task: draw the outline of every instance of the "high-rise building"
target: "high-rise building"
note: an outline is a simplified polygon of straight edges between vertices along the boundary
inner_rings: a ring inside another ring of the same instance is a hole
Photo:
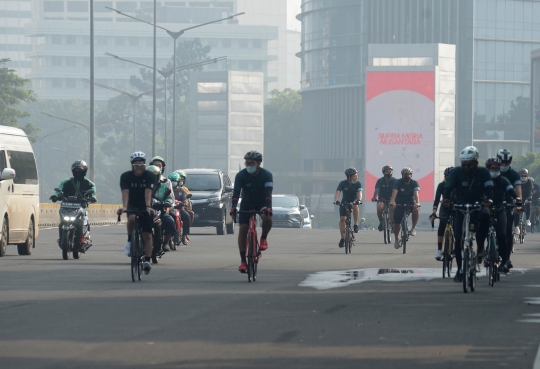
[[[299,90],[301,86],[300,84],[301,76],[301,61],[297,55],[300,51],[301,36],[301,32],[292,30],[287,30],[287,87],[295,90]]]
[[[27,58],[26,54],[31,51],[31,43],[29,39],[25,37],[25,25],[31,21],[32,15],[31,7],[32,5],[32,0],[4,0],[0,2],[0,59],[9,58],[10,60],[7,66],[16,70],[18,75],[24,77],[28,75],[32,64],[31,60]]]
[[[304,169],[309,172],[324,172],[327,179],[332,171],[341,173],[341,169],[353,165],[364,169],[366,160],[364,143],[366,69],[369,65],[368,48],[370,44],[456,44],[456,149],[473,144],[479,148],[482,158],[494,155],[497,150],[504,147],[519,155],[531,149],[531,118],[530,109],[531,51],[540,40],[540,2],[521,0],[334,0],[319,1],[303,0],[300,18],[302,22],[302,83],[304,132],[310,133],[310,137],[303,140],[303,155]]]
[[[240,0],[222,1],[191,0],[187,1],[158,1],[158,24],[174,31],[244,11],[248,14],[228,21],[190,30],[177,40],[199,38],[202,44],[211,46],[210,57],[227,56],[228,61],[205,67],[205,70],[236,70],[262,72],[265,77],[265,92],[286,83],[286,36],[282,39],[285,44],[283,58],[281,52],[279,34],[282,30],[276,25],[281,12],[278,6],[266,6],[269,14],[266,22],[257,23],[261,18],[254,9],[254,3],[264,3],[258,0],[244,3]],[[42,98],[75,99],[87,99],[89,85],[80,79],[89,77],[89,12],[87,0],[33,0],[33,20],[26,28],[26,33],[32,40],[32,52],[28,54],[33,62],[30,76],[33,80],[33,88]],[[131,89],[129,82],[130,76],[140,74],[141,67],[103,55],[107,52],[148,65],[152,65],[153,47],[153,31],[150,25],[131,20],[106,8],[110,7],[152,21],[153,1],[145,0],[129,1],[125,0],[107,1],[95,0],[95,63],[96,81],[121,89]],[[173,58],[173,39],[164,31],[158,29],[158,68],[163,68]],[[103,100],[115,96],[114,92],[96,88],[96,99]],[[274,5],[280,5],[285,0],[277,0]],[[281,59],[285,64],[281,69]]]

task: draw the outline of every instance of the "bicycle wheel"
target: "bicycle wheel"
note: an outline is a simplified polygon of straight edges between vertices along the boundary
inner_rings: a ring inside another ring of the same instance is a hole
[[[493,287],[496,277],[495,276],[495,257],[494,253],[495,247],[495,235],[493,234],[492,233],[488,240],[488,259],[489,257],[488,264],[488,285],[489,285]]]
[[[383,217],[382,221],[383,227],[383,231],[384,243],[387,244],[390,242],[387,236],[388,221],[388,217],[386,213],[384,211],[383,213]]]
[[[469,273],[468,280],[470,291],[473,292],[475,291],[476,283],[476,261],[477,263],[476,257],[473,256],[473,251],[472,253],[473,248],[472,241],[471,239],[468,251],[470,253],[469,258]]]
[[[252,232],[248,232],[247,240],[248,242],[247,247],[248,255],[247,253],[248,274],[248,281],[250,284],[253,280],[253,273],[254,269],[253,267],[254,263],[253,246],[253,237]]]
[[[465,245],[462,246],[464,246],[463,253],[462,268],[463,278],[463,292],[468,294],[469,290],[469,283],[470,257],[469,252]]]
[[[140,256],[139,255],[139,250],[138,243],[139,241],[136,229],[135,228],[132,234],[132,239],[130,247],[131,267],[131,272],[132,282],[137,282],[135,281],[140,280],[138,275],[139,261]]]
[[[253,243],[254,247],[253,252],[254,257],[253,258],[254,262],[253,263],[253,281],[256,281],[257,275],[258,259],[258,255],[260,255],[260,253],[258,249],[258,242],[256,232],[253,236]]]
[[[402,240],[402,244],[403,254],[407,253],[406,252],[406,246],[408,239],[408,232],[407,217],[405,216],[402,222],[401,230]]]
[[[389,218],[389,216],[387,213],[386,218],[386,229],[385,231],[387,235],[388,244],[392,243],[392,237],[393,231],[391,221]]]
[[[353,239],[352,241],[351,239],[349,243],[348,241],[349,255],[352,251]],[[349,234],[352,235],[353,235],[353,232],[350,228],[349,230]]]
[[[344,246],[345,250],[345,253],[348,254],[349,250],[350,237],[349,232],[349,228],[350,227],[346,226],[345,231],[345,242]]]
[[[446,229],[444,234],[443,245],[443,278],[446,278],[446,276],[450,277],[451,267],[450,252],[451,246],[451,242],[453,242],[453,236],[450,231]]]

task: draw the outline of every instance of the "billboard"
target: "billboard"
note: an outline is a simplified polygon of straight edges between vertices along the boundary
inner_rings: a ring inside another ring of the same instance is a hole
[[[366,192],[370,197],[376,182],[382,175],[381,168],[385,165],[391,165],[394,169],[394,177],[401,178],[400,172],[403,167],[411,167],[413,171],[413,178],[420,183],[420,201],[434,201],[435,139],[435,72],[366,72],[366,129],[365,133],[366,151]]]

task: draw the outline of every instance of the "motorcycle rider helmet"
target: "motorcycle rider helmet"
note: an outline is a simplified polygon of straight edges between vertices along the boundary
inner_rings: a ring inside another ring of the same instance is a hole
[[[133,165],[134,160],[135,161],[139,161],[141,160],[145,162],[146,162],[146,157],[144,153],[144,152],[139,151],[132,153],[130,160]]]
[[[166,165],[165,162],[164,158],[160,156],[155,156],[157,157],[152,158],[150,164],[153,165],[156,161],[161,162],[162,166],[162,170],[164,171]]]
[[[501,161],[499,157],[491,157],[486,160],[485,165],[486,168],[489,169],[494,165],[500,167]]]
[[[477,161],[479,157],[479,153],[477,148],[473,146],[468,146],[463,149],[460,154],[460,160],[461,162],[466,161],[470,161],[474,160]]]
[[[393,171],[393,167],[389,165],[385,165],[384,167],[383,165],[382,172],[384,175],[386,171],[390,169],[391,170]]]
[[[172,182],[176,182],[180,181],[181,177],[179,173],[177,172],[173,172],[168,175],[168,179],[172,181]]]
[[[413,170],[411,168],[407,167],[406,167],[402,169],[401,173],[402,175],[407,174],[413,174]]]
[[[175,172],[179,174],[181,178],[185,178],[183,179],[187,178],[187,174],[184,171],[180,170],[176,170]]]
[[[498,151],[497,156],[501,161],[502,162],[504,162],[511,163],[513,158],[511,152],[506,149],[502,149]]]
[[[159,167],[152,165],[150,165],[150,166],[146,168],[146,170],[152,173],[159,179],[161,175],[161,171]]]
[[[451,172],[454,168],[455,167],[450,167],[446,168],[444,172],[444,176],[449,176]]]
[[[77,160],[72,164],[71,169],[73,175],[75,178],[75,169],[82,169],[76,172],[80,173],[84,173],[82,175],[82,177],[86,176],[88,168],[88,167],[87,163],[83,160]]]
[[[247,160],[249,159],[261,162],[263,159],[262,154],[256,151],[252,150],[245,154],[244,159]]]
[[[345,173],[346,177],[348,178],[358,173],[357,169],[353,167],[351,167],[347,169],[346,168]]]

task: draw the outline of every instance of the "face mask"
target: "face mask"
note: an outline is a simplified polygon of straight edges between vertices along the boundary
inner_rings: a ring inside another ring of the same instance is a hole
[[[183,186],[185,184],[183,183],[185,182],[182,181],[178,182],[179,187],[180,186]]]
[[[501,166],[500,169],[501,172],[506,172],[511,168],[508,166]]]
[[[384,174],[384,177],[388,179],[392,178],[392,173],[386,173],[388,174]]]
[[[411,180],[411,178],[407,176],[406,176],[402,177],[402,178],[405,183],[409,183]]]
[[[528,177],[521,177],[521,182],[525,183],[526,182],[528,181]]]
[[[179,182],[171,182],[173,188],[178,186],[179,184]]]
[[[257,167],[255,166],[246,166],[246,169],[249,174],[253,174],[256,173],[257,169]]]
[[[496,178],[500,176],[500,172],[490,172],[490,174],[492,178]]]

